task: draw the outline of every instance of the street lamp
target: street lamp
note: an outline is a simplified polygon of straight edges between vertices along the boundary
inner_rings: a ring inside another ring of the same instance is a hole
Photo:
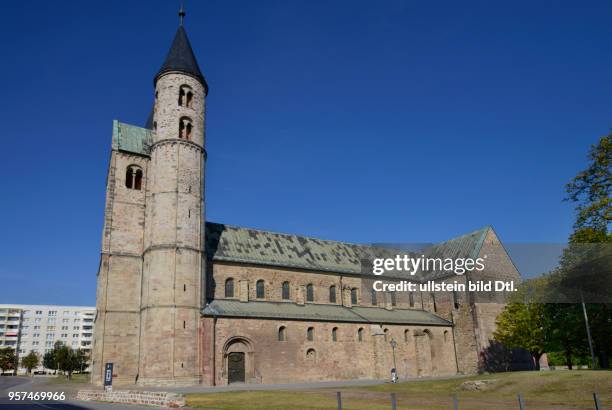
[[[391,348],[392,346],[393,358],[393,362],[392,381],[395,383],[397,380],[397,369],[396,364],[395,349],[397,345],[397,343],[392,337],[392,340],[390,342]]]

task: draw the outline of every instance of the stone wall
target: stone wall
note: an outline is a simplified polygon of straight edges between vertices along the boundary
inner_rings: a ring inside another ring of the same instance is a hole
[[[122,152],[112,151],[107,179],[106,198],[101,257],[97,280],[96,313],[92,362],[92,383],[101,384],[105,362],[114,362],[118,383],[134,383],[138,372],[138,347],[139,341],[142,258],[146,196],[144,188],[148,177],[149,162],[147,158]],[[143,170],[143,182],[140,190],[126,188],[126,169],[135,164]]]
[[[244,352],[246,357],[245,374],[247,383],[269,383],[308,382],[332,380],[389,378],[393,363],[393,351],[389,342],[396,339],[396,364],[400,377],[456,375],[456,368],[451,327],[422,326],[374,325],[363,323],[350,323],[229,318],[214,318],[202,318],[202,350],[208,352],[203,354],[202,369],[204,384],[226,385],[228,381],[227,366],[227,353],[232,352]],[[278,341],[278,331],[281,326],[285,327],[286,340]],[[312,341],[307,338],[307,328],[313,328],[314,336]],[[362,340],[359,340],[359,329],[363,329]],[[332,337],[334,328],[336,328],[336,342]]]
[[[111,391],[95,390],[82,390],[77,393],[77,400],[88,401],[97,401],[117,403],[127,404],[142,405],[173,408],[185,407],[185,399],[183,395],[175,393],[136,391],[127,391],[115,390]]]

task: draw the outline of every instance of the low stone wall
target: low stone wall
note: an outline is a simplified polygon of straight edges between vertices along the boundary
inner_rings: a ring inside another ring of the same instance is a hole
[[[77,400],[90,401],[98,401],[118,403],[146,405],[162,407],[179,408],[185,406],[185,399],[183,395],[174,393],[160,392],[135,391],[121,390],[110,391],[94,390],[80,390],[77,395]]]

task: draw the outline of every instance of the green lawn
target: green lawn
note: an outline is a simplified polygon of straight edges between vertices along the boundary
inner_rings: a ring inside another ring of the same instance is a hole
[[[333,389],[323,389],[304,391],[255,391],[187,394],[187,403],[189,407],[212,409],[337,409],[336,391],[342,391],[343,409],[390,409],[390,392],[396,393],[398,409],[452,409],[452,395],[457,392],[460,409],[518,409],[517,393],[522,393],[527,409],[594,409],[592,393],[598,391],[602,408],[612,408],[612,371],[583,371],[519,372],[505,373],[432,381],[414,381],[395,384]],[[466,380],[495,380],[483,391],[464,391],[459,387]]]
[[[90,378],[90,374],[73,374],[70,380],[67,379],[65,375],[60,374],[55,377],[50,377],[46,380],[48,384],[67,384],[65,383],[71,384],[75,383],[78,384],[89,383]]]

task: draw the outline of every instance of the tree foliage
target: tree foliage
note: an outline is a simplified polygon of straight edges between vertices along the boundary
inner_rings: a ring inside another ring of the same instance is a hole
[[[40,359],[37,353],[33,351],[30,352],[30,353],[25,356],[21,359],[21,366],[26,369],[29,374],[31,374],[33,369],[37,367],[40,363]]]
[[[511,297],[510,302],[498,319],[498,329],[494,335],[496,340],[511,348],[522,348],[531,352],[534,359],[541,352],[560,352],[555,357],[563,356],[564,363],[570,367],[577,362],[582,362],[589,353],[584,316],[580,301],[600,302],[586,304],[595,351],[599,359],[599,365],[604,368],[609,366],[609,358],[612,353],[612,305],[608,303],[612,290],[612,236],[609,229],[612,210],[610,195],[612,180],[612,133],[600,139],[597,144],[592,145],[588,155],[589,165],[566,185],[567,201],[575,202],[577,214],[573,232],[569,239],[569,245],[564,251],[557,269],[539,278],[525,281]]]
[[[580,172],[571,182],[566,185],[567,200],[576,203],[577,218],[574,227],[575,231],[570,238],[570,242],[577,242],[577,243],[609,241],[608,229],[612,215],[612,204],[610,197],[612,182],[612,133],[601,138],[597,144],[592,145],[588,155],[590,163],[587,169]]]
[[[14,349],[8,347],[0,348],[0,371],[4,372],[5,371],[15,370],[16,366],[16,362],[17,360]]]
[[[493,336],[496,341],[511,349],[517,349],[521,348],[527,350],[531,355],[536,369],[539,369],[539,363],[540,357],[546,352],[547,338],[545,332],[544,304],[535,303],[509,303],[498,317],[496,322],[497,326]]]
[[[55,343],[53,350],[46,353],[43,359],[43,364],[46,368],[63,371],[69,379],[73,372],[83,370],[88,366],[88,356],[83,350],[79,349],[75,350],[59,341]]]

